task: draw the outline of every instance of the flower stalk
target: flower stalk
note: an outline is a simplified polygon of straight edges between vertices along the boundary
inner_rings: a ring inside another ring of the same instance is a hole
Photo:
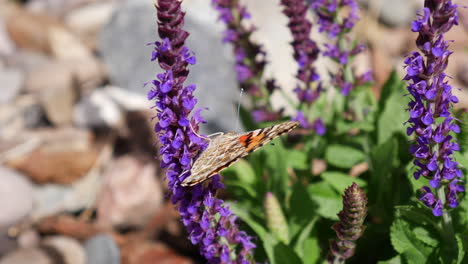
[[[192,243],[200,246],[200,254],[205,257],[208,263],[251,263],[253,258],[252,251],[255,246],[248,235],[238,228],[235,217],[223,200],[216,198],[217,191],[223,187],[218,175],[214,177],[211,181],[205,184],[192,187],[182,187],[180,184],[184,177],[187,177],[194,159],[207,145],[206,140],[197,135],[199,124],[205,122],[200,113],[202,109],[194,110],[197,100],[193,94],[196,88],[193,84],[188,85],[184,84],[189,72],[188,66],[196,63],[196,59],[192,52],[185,45],[185,41],[189,34],[183,28],[185,14],[181,9],[181,1],[169,0],[158,0],[156,7],[158,20],[158,32],[161,40],[150,44],[154,46],[152,61],[156,60],[164,71],[156,76],[157,78],[151,82],[152,87],[148,93],[148,99],[155,101],[158,121],[155,127],[155,131],[158,135],[160,147],[161,166],[165,171],[172,203],[177,204],[182,222],[186,228]]]
[[[328,263],[344,263],[344,261],[354,255],[355,246],[355,241],[361,237],[365,229],[363,223],[367,214],[367,197],[363,190],[355,183],[354,183],[346,189],[343,198],[343,208],[338,215],[340,221],[334,224],[332,228],[336,233],[338,240],[330,240],[330,248],[328,256]]]
[[[447,66],[449,57],[452,53],[448,48],[448,44],[443,35],[458,23],[458,16],[457,5],[453,4],[451,0],[426,0],[421,15],[412,24],[412,32],[418,32],[416,43],[419,50],[411,53],[405,60],[407,74],[404,79],[408,84],[407,88],[412,98],[408,105],[409,115],[407,135],[416,135],[409,152],[415,157],[414,163],[418,169],[413,175],[417,179],[423,177],[429,180],[429,186],[425,186],[419,190],[419,198],[427,207],[431,208],[434,216],[443,216],[444,227],[448,233],[453,229],[447,209],[458,207],[458,194],[465,191],[462,180],[463,176],[458,164],[453,157],[454,152],[460,150],[459,145],[453,139],[451,132],[459,133],[460,129],[450,111],[454,104],[458,102],[458,98],[452,94],[452,88],[446,80],[445,70]]]
[[[311,106],[319,97],[323,90],[320,81],[320,77],[315,68],[314,64],[320,53],[320,51],[315,41],[310,38],[312,23],[306,17],[308,7],[303,0],[282,0],[281,3],[284,7],[283,12],[289,19],[288,25],[293,37],[292,45],[294,52],[293,56],[298,64],[298,70],[296,77],[299,82],[294,90],[300,103],[298,112],[294,120],[299,121],[303,128],[312,129],[318,134],[323,135],[326,130],[324,123],[319,117],[313,121],[309,121],[310,117],[305,115],[312,112]]]

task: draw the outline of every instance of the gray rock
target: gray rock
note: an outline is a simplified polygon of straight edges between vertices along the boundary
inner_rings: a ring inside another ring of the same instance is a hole
[[[392,1],[380,1],[380,9],[379,20],[383,23],[389,26],[394,27],[406,26],[415,18],[415,14],[416,10],[413,1],[403,0],[394,0]]]
[[[10,237],[6,231],[4,232],[0,232],[0,258],[13,250],[18,246],[16,241],[15,239]]]
[[[187,46],[194,51],[197,57],[197,64],[190,68],[191,72],[186,84],[197,84],[196,96],[200,100],[196,107],[208,107],[210,111],[204,111],[203,115],[208,120],[207,132],[228,131],[235,129],[236,119],[236,102],[239,94],[236,84],[231,46],[221,44],[221,32],[223,26],[219,23],[215,23],[217,14],[210,6],[209,1],[196,0],[184,2],[183,8],[186,12],[185,28],[191,34],[187,41]],[[144,83],[153,79],[157,73],[162,72],[156,62],[150,62],[152,46],[145,46],[157,40],[156,10],[149,0],[131,0],[118,7],[110,21],[102,30],[98,47],[99,51],[102,55],[108,71],[110,79],[113,84],[145,95],[149,88],[142,87]]]
[[[91,238],[85,242],[84,247],[86,252],[87,258],[87,264],[120,264],[120,254],[119,249],[116,243],[111,236],[104,234],[100,234]]]
[[[88,96],[79,101],[75,106],[73,117],[75,124],[80,127],[89,127],[93,128],[106,127],[114,127],[123,122],[123,112],[119,105],[114,101],[106,90],[102,89],[95,90]]]
[[[24,81],[24,74],[20,70],[14,69],[7,69],[3,70],[0,70],[0,82],[2,85],[1,92],[2,90],[2,95],[0,98],[0,104],[9,102],[15,98],[21,91]]]
[[[27,178],[21,174],[8,168],[0,166],[0,207],[2,211],[0,215],[0,233],[19,221],[31,212],[33,205],[32,187],[31,184]]]
[[[32,219],[36,219],[61,212],[74,212],[90,206],[90,203],[96,199],[97,193],[101,185],[100,174],[93,172],[95,173],[90,173],[69,185],[48,184],[36,185],[33,186],[33,192],[35,203],[34,211],[30,214]]]

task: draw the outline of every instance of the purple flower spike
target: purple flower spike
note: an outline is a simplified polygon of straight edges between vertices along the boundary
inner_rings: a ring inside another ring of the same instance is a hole
[[[447,66],[449,57],[452,52],[448,50],[448,42],[444,38],[444,34],[454,25],[458,25],[458,18],[457,5],[453,4],[451,0],[426,0],[424,9],[421,14],[412,24],[412,31],[419,33],[416,43],[420,51],[410,53],[405,60],[407,74],[404,79],[408,84],[407,88],[412,98],[408,106],[409,114],[410,112],[408,135],[415,134],[416,138],[409,151],[416,157],[414,163],[419,169],[413,174],[417,180],[421,175],[428,179],[431,188],[424,187],[419,199],[427,206],[431,208],[434,216],[441,216],[447,207],[452,208],[458,206],[457,193],[465,191],[460,185],[462,173],[457,162],[453,160],[452,154],[460,149],[458,144],[452,141],[451,131],[459,133],[460,129],[449,111],[458,100],[452,93],[452,89],[445,79],[444,71]],[[444,188],[445,197],[440,197],[440,188]]]
[[[293,55],[299,66],[296,77],[300,82],[294,90],[300,103],[305,105],[309,108],[320,96],[323,89],[320,83],[320,77],[316,71],[314,64],[318,57],[320,51],[315,41],[310,38],[312,23],[306,17],[308,7],[304,0],[280,0],[284,8],[283,12],[289,19],[288,25],[293,37],[291,44],[294,51]],[[310,123],[302,111],[299,111],[295,120],[299,121],[303,128],[310,129],[321,135],[325,134],[326,130],[322,120],[318,118],[314,122]]]
[[[364,221],[367,215],[367,197],[363,190],[354,182],[352,185],[346,188],[342,199],[343,203],[343,208],[338,215],[340,221],[334,224],[332,228],[335,232],[337,236],[337,240],[330,240],[330,248],[327,259],[328,263],[344,263],[344,261],[354,255],[354,250],[356,246],[355,241],[361,237],[365,230]]]
[[[223,42],[227,42],[232,44],[235,55],[236,63],[235,67],[240,88],[244,88],[249,94],[257,98],[267,96],[260,91],[260,82],[266,62],[266,54],[263,50],[262,46],[252,41],[250,37],[256,28],[254,27],[247,28],[244,24],[250,17],[245,7],[240,4],[238,0],[212,0],[212,4],[219,14],[219,19],[226,25],[226,29],[223,34]]]
[[[193,160],[207,145],[206,141],[196,134],[200,123],[205,122],[200,114],[201,109],[196,109],[193,113],[197,101],[193,94],[196,85],[183,86],[189,72],[187,66],[196,63],[196,59],[192,52],[184,45],[189,33],[183,30],[184,14],[181,10],[181,1],[171,0],[158,0],[157,7],[159,37],[164,41],[153,43],[152,60],[156,60],[165,72],[157,75],[157,79],[150,83],[154,85],[148,93],[148,100],[155,99],[158,121],[155,127],[155,131],[158,135],[160,144],[161,167],[166,169],[166,176],[171,197],[171,201],[176,204],[180,213],[181,221],[187,229],[190,241],[200,246],[200,252],[206,259],[208,263],[252,263],[254,245],[249,237],[238,228],[235,217],[223,200],[216,198],[216,192],[223,186],[217,175],[209,183],[192,187],[180,187],[181,180],[188,176]],[[241,233],[245,239],[240,240],[235,237]]]
[[[371,72],[369,71],[359,76],[351,76],[348,74],[344,74],[350,66],[349,64],[353,57],[354,57],[363,51],[365,47],[362,45],[353,43],[348,34],[353,28],[359,18],[358,13],[358,6],[355,0],[338,1],[336,0],[317,0],[312,2],[312,8],[318,17],[319,32],[323,32],[327,33],[329,38],[335,41],[325,45],[325,49],[322,54],[339,64],[339,69],[337,73],[333,75],[332,80],[333,84],[341,90],[342,95],[346,96],[350,95],[354,87],[373,81]]]

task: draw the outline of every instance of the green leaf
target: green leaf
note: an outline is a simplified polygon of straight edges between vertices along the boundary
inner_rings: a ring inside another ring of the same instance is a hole
[[[396,207],[395,218],[391,228],[390,236],[392,245],[397,252],[401,254],[408,263],[426,263],[434,260],[434,252],[439,249],[439,236],[436,227],[437,225],[427,211],[413,206],[400,206]]]
[[[289,180],[289,177],[287,169],[287,151],[282,142],[280,138],[278,138],[272,141],[273,146],[266,146],[262,149],[260,154],[264,156],[265,160],[265,164],[268,170],[270,176],[270,180],[268,182],[271,191],[275,193],[286,193],[287,189],[287,184]]]
[[[404,256],[405,259],[410,263],[426,263],[428,258],[431,253],[433,249],[425,245],[417,239],[416,235],[412,232],[410,224],[402,219],[396,219],[393,224],[391,228],[391,242],[395,250]]]
[[[304,241],[303,246],[303,250],[304,254],[301,256],[304,264],[311,264],[318,263],[318,262],[320,258],[320,247],[318,239],[315,237],[310,237],[305,240]]]
[[[324,181],[328,183],[339,193],[344,193],[344,190],[348,187],[354,182],[360,186],[361,188],[365,188],[367,185],[366,181],[363,180],[358,178],[354,178],[347,174],[341,172],[335,171],[322,172],[321,177]]]
[[[467,263],[468,259],[466,259],[466,253],[468,249],[468,234],[465,232],[464,234],[460,234],[456,235],[456,237],[458,248],[457,264],[466,263]]]
[[[399,195],[398,191],[400,186],[398,185],[399,177],[392,176],[393,165],[397,152],[397,141],[393,138],[389,138],[387,141],[380,144],[373,148],[370,153],[370,169],[371,173],[368,191],[369,199],[380,206],[372,207],[371,211],[376,214],[380,215],[385,219],[389,219],[391,216],[391,210],[393,210],[393,206]]]
[[[318,205],[317,212],[320,216],[333,220],[338,220],[337,214],[342,208],[342,199],[340,194],[335,191],[327,182],[317,182],[319,183],[310,184],[307,189],[313,202]]]
[[[230,167],[223,171],[223,175],[232,174],[230,173],[236,174],[238,179],[242,184],[253,185],[257,181],[257,177],[254,170],[250,164],[244,159],[240,159],[234,164]]]
[[[293,247],[295,251],[298,255],[300,257],[304,260],[305,264],[310,262],[306,262],[306,259],[310,259],[310,256],[305,257],[309,252],[307,251],[311,250],[307,247],[311,245],[307,243],[312,243],[313,242],[309,240],[314,240],[316,244],[317,243],[319,242],[314,238],[309,238],[309,236],[314,226],[317,221],[318,217],[314,217],[301,231],[298,236],[298,238],[294,241],[293,246]],[[318,249],[317,252],[319,252]]]
[[[383,86],[380,94],[379,105],[379,111],[382,112],[384,108],[385,104],[391,95],[396,91],[400,91],[404,89],[406,85],[402,80],[402,78],[398,75],[397,71],[393,70],[389,76],[389,77]]]
[[[286,158],[287,156],[287,167],[288,167],[300,170],[305,170],[309,168],[309,163],[307,159],[306,153],[302,151],[291,149],[287,149]]]
[[[386,141],[395,133],[405,133],[405,128],[404,123],[409,119],[408,113],[403,109],[407,109],[410,98],[408,96],[404,96],[406,92],[404,88],[404,84],[395,80],[395,76],[391,76],[391,84],[389,83],[390,88],[388,88],[390,91],[383,95],[379,103],[381,111],[377,119],[377,141],[379,144]]]
[[[326,160],[332,165],[341,168],[350,168],[358,163],[363,161],[365,158],[365,154],[361,151],[352,147],[343,145],[333,144],[328,147],[325,154]]]
[[[295,263],[299,264],[303,263],[299,257],[293,250],[293,249],[289,247],[282,243],[277,243],[274,247],[274,262],[279,264],[286,263]]]
[[[295,184],[292,189],[292,193],[290,198],[289,207],[288,217],[289,221],[289,229],[292,237],[296,237],[297,233],[304,229],[304,227],[311,222],[316,214],[317,205],[311,200],[310,195],[302,184]]]
[[[382,261],[378,261],[377,264],[401,264],[402,262],[401,256],[400,255],[396,255],[396,256],[388,260]]]

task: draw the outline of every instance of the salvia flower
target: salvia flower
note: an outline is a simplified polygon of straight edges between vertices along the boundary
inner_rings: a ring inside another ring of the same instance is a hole
[[[236,218],[222,200],[215,198],[217,190],[223,187],[217,175],[212,181],[203,186],[185,187],[180,186],[183,175],[188,176],[193,159],[206,147],[206,141],[195,133],[200,123],[205,122],[200,114],[201,108],[194,111],[197,100],[193,95],[196,85],[183,85],[189,73],[187,66],[196,62],[195,57],[184,44],[189,33],[183,30],[184,18],[185,13],[181,11],[181,2],[172,0],[157,0],[158,32],[162,41],[155,42],[152,60],[157,60],[164,72],[157,75],[156,79],[151,82],[153,86],[148,93],[148,100],[155,100],[158,121],[155,127],[160,143],[161,167],[166,169],[166,174],[172,202],[178,206],[182,223],[187,229],[191,243],[199,245],[201,254],[205,257],[208,263],[251,263],[253,244],[250,237],[244,232],[239,230],[236,222]]]
[[[442,216],[444,207],[455,208],[458,204],[458,194],[465,191],[461,181],[462,173],[458,164],[453,157],[454,151],[459,151],[460,148],[449,132],[459,133],[460,129],[450,112],[453,104],[458,102],[457,97],[452,94],[452,88],[448,83],[444,71],[447,66],[449,57],[452,53],[448,48],[448,42],[444,38],[444,34],[454,25],[458,25],[458,17],[457,6],[449,0],[426,0],[422,13],[412,24],[412,31],[419,33],[416,43],[419,50],[409,54],[405,60],[407,74],[404,79],[408,82],[407,88],[412,98],[408,106],[410,117],[408,121],[410,125],[407,129],[407,135],[415,134],[415,139],[410,149],[410,153],[415,157],[414,163],[418,168],[414,175],[415,179],[422,177],[429,179],[429,185],[420,190],[420,200],[431,209],[435,216]]]
[[[234,49],[237,77],[240,87],[244,89],[255,98],[261,98],[267,96],[265,89],[262,89],[261,79],[266,62],[266,54],[261,45],[254,43],[251,39],[251,35],[255,29],[252,25],[249,29],[244,25],[246,20],[250,19],[250,15],[245,6],[241,5],[238,0],[212,0],[212,4],[219,14],[219,19],[227,26],[224,32],[223,42],[228,42],[232,44]]]
[[[337,73],[333,75],[332,81],[334,85],[340,89],[343,95],[348,96],[353,88],[363,83],[372,81],[372,77],[369,71],[360,76],[356,76],[350,67],[350,63],[354,57],[364,50],[364,46],[359,44],[355,44],[351,39],[348,34],[352,29],[359,18],[358,13],[358,6],[355,0],[317,0],[312,2],[312,8],[318,17],[319,32],[327,33],[330,38],[336,41],[325,45],[324,56],[328,57],[339,65],[339,69]]]
[[[334,224],[332,228],[336,233],[338,240],[331,240],[329,244],[330,248],[327,260],[330,263],[344,263],[344,261],[354,255],[355,246],[355,241],[361,237],[365,228],[363,224],[367,214],[367,197],[363,190],[355,183],[354,183],[346,189],[342,199],[343,201],[343,208],[338,215],[340,221]]]
[[[308,8],[304,0],[282,0],[281,3],[284,7],[283,13],[289,18],[288,27],[293,35],[293,41],[291,42],[294,52],[294,58],[297,62],[299,67],[296,77],[301,82],[294,90],[299,100],[299,102],[305,104],[307,108],[315,101],[318,99],[323,89],[319,81],[320,77],[317,73],[314,64],[318,57],[320,51],[315,41],[310,38],[312,26],[311,22],[306,17],[306,15]],[[313,128],[301,111],[296,118],[296,120],[300,121],[303,128]],[[323,123],[319,118],[312,123]],[[323,135],[326,131],[321,131],[317,133]]]

